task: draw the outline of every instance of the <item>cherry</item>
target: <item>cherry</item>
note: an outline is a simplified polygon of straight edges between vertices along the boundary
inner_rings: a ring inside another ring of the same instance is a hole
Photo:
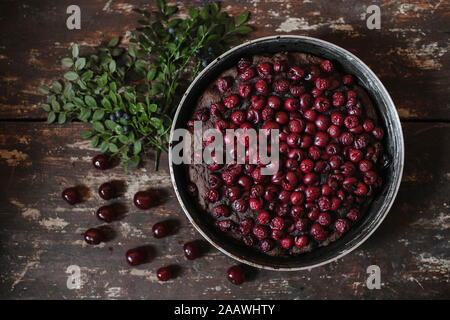
[[[274,71],[278,73],[280,72],[284,72],[286,68],[286,63],[285,61],[281,61],[277,60],[276,62],[275,60],[273,67]]]
[[[375,127],[372,131],[372,135],[378,140],[382,140],[384,135],[384,132],[382,128],[380,127]]]
[[[96,169],[103,170],[108,169],[110,165],[109,160],[107,156],[103,154],[101,154],[96,156],[95,156],[92,161],[93,165]]]
[[[296,66],[292,66],[294,67],[289,68],[288,73],[288,78],[295,81],[299,80],[303,77],[305,72],[300,68]]]
[[[246,114],[242,111],[240,110],[232,113],[231,117],[231,121],[237,125],[239,125],[245,122],[246,118]]]
[[[72,205],[76,204],[76,203],[80,202],[80,196],[77,189],[74,187],[69,187],[71,188],[64,189],[62,193],[62,198],[68,203]]]
[[[298,133],[302,132],[305,128],[305,124],[303,120],[299,119],[290,120],[288,125],[291,132]]]
[[[139,265],[145,262],[147,255],[146,251],[142,248],[132,248],[134,249],[129,249],[126,253],[126,260],[129,265],[134,266]]]
[[[219,78],[217,81],[217,86],[219,90],[222,94],[226,92],[231,90],[233,85],[233,80],[232,78],[228,76],[228,77]]]
[[[275,114],[275,121],[280,124],[283,125],[288,123],[289,119],[289,117],[287,113],[283,111],[280,111]]]
[[[139,209],[145,210],[148,209],[156,204],[156,199],[152,192],[148,191],[138,191],[134,196],[133,203],[134,201],[135,206]]]
[[[266,62],[261,62],[263,63],[259,63],[256,68],[258,73],[261,77],[263,77],[269,74],[270,74],[272,68],[271,64]]]
[[[96,213],[98,219],[102,220],[109,223],[115,220],[116,218],[116,213],[113,207],[114,206],[108,205],[110,206],[103,206],[98,209]]]
[[[279,97],[275,96],[269,96],[267,99],[267,105],[271,108],[275,110],[279,110],[281,107],[281,101]]]
[[[344,219],[337,219],[335,223],[335,227],[338,232],[342,234],[348,231],[350,227],[348,220]]]
[[[101,198],[105,200],[109,200],[115,197],[115,189],[113,184],[109,182],[105,182],[107,183],[103,183],[99,188],[98,193]]]
[[[348,86],[353,84],[354,80],[353,76],[351,75],[344,75],[342,79],[344,85]]]
[[[222,232],[226,232],[230,230],[233,225],[233,222],[230,220],[226,219],[224,220],[220,220],[217,224],[219,228]]]
[[[263,200],[260,198],[253,198],[249,200],[249,206],[251,210],[256,211],[260,211],[262,209],[263,205]]]
[[[224,216],[222,217],[227,217],[231,215],[231,213],[229,209],[226,205],[218,205],[214,207],[213,212],[214,216],[217,217]]]
[[[267,227],[260,225],[253,227],[252,233],[259,239],[261,240],[267,238],[269,234],[269,229],[268,231]]]
[[[324,78],[318,78],[315,80],[315,84],[316,88],[323,91],[323,90],[327,90],[330,86],[330,81],[328,79]]]
[[[294,242],[294,239],[291,235],[280,240],[280,242],[281,246],[285,249],[289,249],[293,246]]]
[[[332,97],[332,103],[334,107],[340,107],[344,105],[345,101],[345,97],[343,93],[341,92],[335,92]]]
[[[197,186],[193,183],[188,183],[187,188],[188,193],[193,197],[197,197],[198,195],[198,191]]]
[[[205,198],[208,202],[213,203],[218,201],[220,197],[219,192],[215,189],[210,189],[206,192],[205,197]]]
[[[314,237],[314,239],[318,241],[322,241],[325,240],[328,234],[328,233],[319,223],[315,223],[311,226],[310,231],[310,235]]]
[[[237,65],[238,69],[243,70],[247,69],[248,68],[251,66],[252,62],[250,59],[246,58],[242,58],[238,61]]]
[[[246,83],[239,85],[238,92],[239,96],[243,98],[247,98],[250,95],[251,91],[251,85]]]
[[[255,84],[255,88],[258,93],[263,94],[263,95],[268,94],[268,86],[266,81],[262,79],[259,79]]]
[[[198,242],[192,241],[194,242],[189,242],[185,244],[184,243],[183,249],[185,257],[190,260],[193,260],[199,257],[200,255],[200,250]]]
[[[308,242],[308,237],[306,235],[302,235],[300,236],[296,236],[294,241],[296,246],[299,248],[301,248],[305,246]]]
[[[228,109],[232,109],[236,107],[239,103],[240,102],[239,97],[239,96],[235,94],[230,94],[232,95],[227,96],[223,101],[224,106]]]
[[[169,227],[167,223],[165,222],[159,222],[155,224],[154,224],[152,228],[152,233],[155,238],[161,238],[167,236],[169,233]]]
[[[287,92],[289,89],[289,85],[290,85],[288,80],[281,78],[280,78],[273,83],[273,90],[278,93],[282,94]]]
[[[233,207],[237,212],[241,213],[245,212],[248,208],[248,203],[245,199],[241,198],[242,199],[238,199],[233,202]],[[250,200],[254,200],[256,199],[252,199]]]
[[[170,268],[168,267],[162,267],[158,269],[157,269],[156,273],[158,280],[163,281],[167,281],[172,277],[172,273]]]
[[[96,228],[90,228],[85,232],[84,237],[85,242],[92,245],[96,245],[103,241],[104,239],[104,235],[102,231],[100,229]]]
[[[295,111],[299,108],[300,104],[299,105],[299,100],[295,98],[288,98],[285,100],[284,107],[285,109],[290,112]]]
[[[329,73],[333,72],[334,68],[333,63],[331,61],[327,60],[323,60],[320,65],[320,67],[324,72]]]
[[[243,269],[239,266],[231,266],[227,271],[227,279],[232,283],[236,285],[238,285],[242,284],[245,280],[245,275]]]
[[[268,211],[264,210],[260,212],[257,217],[258,223],[262,225],[266,225],[269,224],[270,220],[270,213]]]
[[[266,100],[264,96],[260,95],[254,95],[251,99],[251,103],[252,107],[258,110],[262,109],[266,104]]]

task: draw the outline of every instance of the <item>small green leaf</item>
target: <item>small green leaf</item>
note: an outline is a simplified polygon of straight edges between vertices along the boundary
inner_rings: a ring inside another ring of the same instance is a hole
[[[49,104],[41,104],[41,106],[46,112],[50,112],[51,108]]]
[[[73,60],[70,58],[64,58],[61,60],[61,64],[65,67],[68,67],[69,68],[73,66]]]
[[[113,121],[108,119],[108,120],[105,121],[105,125],[109,130],[113,131],[117,128],[115,127],[119,127],[121,126],[117,124]]]
[[[58,123],[61,124],[65,123],[66,121],[66,113],[64,112],[60,112],[62,113],[59,113],[58,119]]]
[[[243,35],[251,32],[254,30],[251,27],[247,26],[240,26],[235,29],[234,30],[235,33],[241,34]]]
[[[107,141],[103,141],[100,147],[101,147],[101,152],[103,153],[107,151],[109,146],[109,143]]]
[[[116,62],[113,60],[111,60],[109,64],[109,69],[110,73],[114,73],[116,70]]]
[[[72,54],[73,58],[77,58],[79,54],[79,49],[77,44],[74,44],[72,50]]]
[[[193,19],[197,18],[198,16],[199,11],[198,10],[198,9],[193,7],[189,9],[189,16]]]
[[[248,20],[250,12],[246,10],[247,11],[245,11],[240,15],[239,16],[237,19],[237,25],[239,26],[246,22]]]
[[[97,135],[98,136],[94,136],[91,141],[91,143],[92,147],[96,148],[98,146],[99,140],[99,136]]]
[[[51,102],[51,103],[53,111],[58,112],[60,111],[60,105],[56,99]]]
[[[148,107],[149,111],[152,112],[156,112],[157,110],[157,105],[155,104],[150,104]]]
[[[53,81],[52,84],[52,88],[55,93],[61,93],[62,89],[62,87],[61,83],[57,81]]]
[[[164,1],[162,0],[157,0],[157,4],[158,8],[160,11],[160,12],[164,13],[164,6],[165,8]]]
[[[117,145],[113,144],[115,143],[110,143],[109,146],[109,150],[113,153],[117,153],[119,151]]]
[[[206,20],[208,19],[210,14],[209,11],[209,6],[205,6],[200,12],[200,16],[202,19]]]
[[[81,138],[83,139],[87,139],[89,138],[94,134],[93,131],[89,130],[86,130],[88,131],[83,131],[85,132],[81,133]]]
[[[81,70],[85,67],[86,63],[86,59],[84,58],[78,58],[75,63],[75,69],[77,70]]]
[[[133,156],[132,161],[135,166],[136,166],[138,165],[140,161],[140,157],[138,155],[134,155],[136,156]]]
[[[166,15],[169,16],[177,12],[178,11],[178,7],[174,6],[169,6],[171,7],[168,7],[166,11]]]
[[[68,111],[72,111],[75,107],[76,106],[72,103],[67,103],[63,105],[63,110]]]
[[[136,141],[134,144],[134,146],[133,151],[135,155],[139,154],[141,152],[142,148],[142,143],[140,141]]]
[[[93,109],[97,107],[97,104],[94,98],[88,95],[86,96],[85,96],[84,100],[87,106]]]
[[[78,79],[78,74],[72,71],[70,71],[64,74],[64,78],[70,81],[74,81],[74,80]]]
[[[49,112],[47,120],[47,123],[50,124],[54,122],[56,118],[56,114],[52,111],[50,112]]]
[[[120,38],[121,37],[116,37],[112,39],[111,39],[107,46],[113,48],[111,47],[116,47],[118,45]]]
[[[110,101],[105,97],[104,97],[101,102],[103,107],[106,109],[111,110],[112,108]]]
[[[119,135],[118,137],[119,141],[123,144],[128,144],[129,140],[127,136],[123,135]]]
[[[38,89],[41,93],[46,94],[46,95],[50,93],[50,91],[48,87],[44,86],[39,86]]]
[[[90,70],[89,70],[85,72],[81,75],[81,79],[84,81],[90,80],[93,76],[93,72]]]
[[[156,68],[152,68],[147,74],[147,81],[149,82],[153,81],[156,75],[157,71],[157,69]]]
[[[105,131],[105,129],[102,123],[97,121],[93,123],[93,129],[99,132],[101,132]]]
[[[98,121],[103,119],[105,113],[103,109],[99,109],[95,111],[93,115],[93,119],[94,121]]]

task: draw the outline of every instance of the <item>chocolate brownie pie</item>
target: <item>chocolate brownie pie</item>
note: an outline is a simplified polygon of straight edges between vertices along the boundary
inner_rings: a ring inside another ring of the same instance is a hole
[[[191,118],[185,126],[192,131],[194,121],[202,121],[204,130],[211,128],[223,133],[228,129],[248,129],[279,130],[279,169],[274,175],[261,175],[261,169],[265,164],[205,164],[191,164],[186,166],[189,180],[188,191],[194,196],[198,207],[217,229],[230,237],[230,241],[236,241],[271,255],[288,256],[310,251],[319,246],[325,246],[337,240],[362,218],[382,182],[381,174],[383,158],[383,130],[377,122],[377,115],[369,96],[352,75],[342,73],[333,62],[309,54],[289,52],[241,58],[235,66],[219,75],[199,97]]]

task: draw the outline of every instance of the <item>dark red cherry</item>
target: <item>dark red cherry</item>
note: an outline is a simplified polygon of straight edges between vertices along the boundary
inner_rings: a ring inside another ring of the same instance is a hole
[[[89,244],[94,245],[100,244],[99,243],[104,240],[104,236],[102,231],[100,229],[96,228],[90,228],[85,232],[84,237],[85,241]]]
[[[136,207],[143,210],[148,209],[156,204],[156,200],[153,194],[149,191],[138,191],[134,196],[134,200],[133,200]]]
[[[95,156],[92,161],[93,165],[96,169],[103,170],[108,169],[110,164],[109,165],[109,160],[107,156],[103,154],[102,154]]]
[[[167,236],[169,233],[169,227],[167,223],[165,222],[157,222],[152,228],[152,233],[155,238],[161,238]]]
[[[142,248],[132,248],[134,249],[129,249],[126,253],[126,260],[129,265],[134,266],[144,263],[147,257],[147,252]]]
[[[72,205],[73,205],[79,202],[80,200],[80,196],[76,188],[75,187],[71,187],[64,190],[63,190],[62,194],[62,198],[68,203]]]
[[[116,214],[114,209],[113,206],[109,205],[110,206],[103,206],[98,209],[96,213],[97,218],[104,221],[109,223],[115,220],[116,218]]]
[[[232,266],[234,267],[230,267],[227,272],[227,279],[231,282],[236,285],[240,285],[241,284],[245,281],[245,275],[243,269],[239,266]]]
[[[158,280],[163,281],[167,281],[172,277],[172,273],[170,268],[168,267],[162,267],[158,269],[156,273]]]
[[[105,182],[107,183],[103,183],[99,188],[98,192],[100,197],[105,200],[109,200],[115,197],[115,189],[113,184],[109,182]]]
[[[200,254],[200,250],[199,246],[197,242],[193,241],[194,242],[189,242],[185,244],[184,244],[183,248],[184,254],[187,259],[192,260],[198,258]]]

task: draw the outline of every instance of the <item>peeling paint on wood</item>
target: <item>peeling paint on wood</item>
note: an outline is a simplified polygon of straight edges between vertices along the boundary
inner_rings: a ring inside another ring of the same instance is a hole
[[[201,238],[184,216],[173,193],[165,155],[159,172],[152,171],[152,158],[145,159],[144,167],[132,170],[127,176],[119,166],[104,172],[92,169],[91,159],[98,151],[92,148],[89,141],[81,140],[78,135],[89,127],[85,124],[72,123],[63,127],[36,121],[19,122],[18,119],[44,119],[45,113],[38,107],[44,98],[35,88],[63,76],[59,60],[68,54],[73,43],[91,47],[114,36],[123,35],[129,38],[137,17],[130,11],[134,6],[155,11],[156,2],[109,0],[81,1],[86,27],[76,32],[53,27],[60,24],[65,3],[48,4],[48,0],[15,7],[10,1],[0,2],[0,11],[5,14],[0,26],[4,35],[0,40],[0,118],[13,121],[0,121],[0,175],[3,179],[0,189],[0,298],[37,299],[61,298],[82,299],[177,299],[308,299],[317,298],[336,299],[449,298],[450,212],[448,193],[450,186],[450,145],[449,80],[448,75],[450,67],[448,37],[448,5],[445,1],[382,2],[382,29],[369,31],[365,25],[366,4],[356,0],[346,1],[340,6],[331,6],[329,1],[227,1],[221,4],[228,12],[236,14],[247,8],[252,12],[253,38],[282,33],[303,34],[331,41],[355,53],[377,73],[391,93],[401,118],[414,121],[439,119],[443,122],[404,123],[406,151],[405,173],[397,200],[383,224],[366,243],[349,255],[331,264],[310,271],[286,273],[247,269],[251,279],[240,288],[230,284],[224,277],[226,269],[236,262],[209,246],[203,257],[188,262],[183,255],[182,246],[185,242]],[[124,193],[113,201],[123,205],[127,210],[121,220],[109,224],[115,237],[99,246],[88,246],[82,239],[87,228],[104,224],[95,217],[96,208],[107,203],[97,195],[98,185],[109,180],[124,181]],[[162,204],[152,210],[142,211],[134,208],[131,199],[136,191],[153,187],[163,192]],[[154,252],[149,262],[136,268],[128,267],[124,253],[131,247],[150,246]],[[90,189],[88,199],[75,206],[69,206],[59,197],[63,188],[80,184]],[[151,233],[152,224],[162,220],[173,220],[177,225],[176,232],[165,238],[156,240]],[[373,264],[379,265],[382,273],[382,290],[369,290],[366,286],[366,267]],[[180,267],[176,278],[166,283],[156,280],[155,270],[164,265],[176,265]],[[81,289],[68,290],[66,269],[70,265],[79,265],[81,272]],[[48,5],[48,19],[41,21],[33,13]],[[27,17],[27,24],[16,25],[19,12]],[[183,5],[200,5],[200,1],[187,1]],[[9,25],[15,26],[15,33],[9,32]],[[179,15],[187,15],[183,8]]]

